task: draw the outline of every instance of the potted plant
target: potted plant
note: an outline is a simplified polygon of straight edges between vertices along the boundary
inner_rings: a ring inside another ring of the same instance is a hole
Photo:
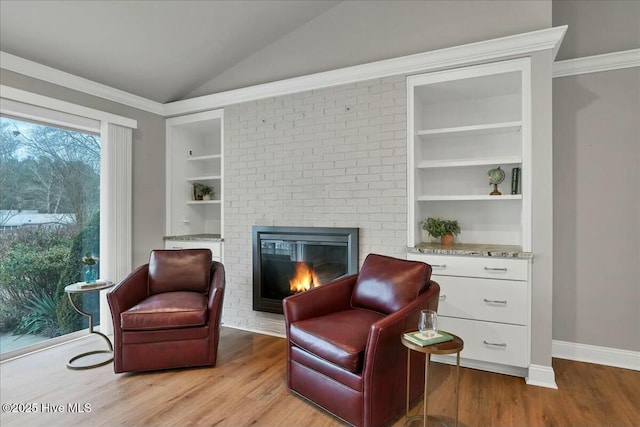
[[[202,200],[211,200],[211,199],[213,196],[213,188],[209,186],[203,185],[200,190],[200,191],[202,194]]]
[[[440,237],[442,246],[449,246],[454,244],[454,235],[460,234],[460,227],[457,220],[446,220],[435,217],[430,217],[420,222],[422,229],[432,236],[436,238]]]

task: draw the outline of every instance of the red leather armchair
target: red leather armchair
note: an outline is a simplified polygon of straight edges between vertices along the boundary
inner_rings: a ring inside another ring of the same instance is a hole
[[[189,249],[185,250],[155,250],[151,252],[149,263],[138,268],[121,281],[106,295],[111,311],[114,329],[114,372],[146,371],[207,365],[215,366],[220,332],[220,324],[225,283],[225,272],[222,264],[212,260],[211,250],[206,249]]]
[[[371,254],[366,259],[359,274],[348,276],[305,292],[288,297],[283,302],[286,327],[288,359],[287,368],[287,381],[290,390],[306,398],[352,425],[369,427],[384,425],[404,412],[407,387],[407,348],[401,344],[400,335],[405,331],[417,328],[420,309],[437,309],[440,288],[436,282],[430,280],[431,268],[428,264]],[[411,402],[419,397],[424,385],[424,355],[413,353],[411,367]]]

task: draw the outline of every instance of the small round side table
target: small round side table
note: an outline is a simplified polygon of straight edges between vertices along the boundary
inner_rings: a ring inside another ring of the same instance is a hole
[[[455,426],[458,427],[459,388],[460,353],[463,349],[464,343],[462,339],[455,335],[446,331],[442,331],[452,336],[453,340],[426,346],[420,346],[404,338],[404,334],[401,335],[401,343],[408,348],[407,357],[407,384],[406,407],[405,417],[409,415],[410,398],[409,394],[410,388],[410,382],[411,350],[423,353],[425,354],[425,371],[424,386],[423,409],[423,415],[419,415],[408,418],[405,423],[405,426],[410,425],[415,421],[419,419],[423,420],[422,427],[427,427],[428,423],[428,404],[427,400],[428,386],[428,374],[431,354],[438,354],[443,355],[456,353],[456,360],[455,405]],[[410,333],[415,331],[406,331]]]
[[[100,332],[94,331],[93,314],[88,312],[83,311],[74,303],[73,294],[80,294],[92,292],[98,292],[111,287],[115,284],[110,281],[98,281],[94,283],[79,282],[65,286],[65,291],[68,295],[70,303],[76,311],[85,316],[89,317],[89,333],[94,333],[104,338],[108,344],[109,350],[96,350],[80,354],[71,358],[67,363],[67,368],[74,370],[88,369],[109,364],[113,359],[113,347],[108,337]],[[96,354],[104,354],[108,355],[98,362],[91,364],[74,364],[74,362],[85,357]]]

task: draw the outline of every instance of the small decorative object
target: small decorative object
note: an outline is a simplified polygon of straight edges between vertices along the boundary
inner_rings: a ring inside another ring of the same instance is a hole
[[[498,168],[492,169],[488,171],[488,179],[490,184],[494,186],[494,190],[489,195],[499,195],[503,194],[498,190],[498,185],[504,181],[505,175],[504,171],[499,167]]]
[[[213,195],[213,188],[205,185],[203,185],[200,190],[200,191],[202,194],[202,200],[211,200]]]
[[[423,339],[428,339],[432,338],[436,336],[438,330],[437,325],[437,315],[434,310],[424,309],[426,310],[421,310],[420,315],[418,328]]]
[[[436,238],[440,237],[442,246],[451,246],[454,242],[454,236],[460,233],[460,227],[457,220],[445,220],[435,217],[430,217],[425,220],[421,221],[420,226],[421,224],[423,230],[427,230],[428,234]]]
[[[86,265],[85,273],[84,274],[86,283],[95,283],[97,276],[96,264],[99,262],[99,258],[94,256],[93,256],[91,252],[87,252],[83,258],[82,258],[81,262]]]
[[[512,170],[511,191],[511,195],[519,194],[520,169],[520,167],[513,167]]]
[[[193,200],[199,201],[208,200],[212,200],[213,191],[213,187],[208,186],[204,184],[198,183],[193,183]],[[206,199],[205,196],[209,196]]]
[[[429,339],[424,339],[422,336],[420,331],[410,332],[404,333],[404,338],[412,342],[413,343],[423,347],[430,345],[436,344],[453,340],[452,336],[446,333],[441,331],[437,331],[434,337]]]

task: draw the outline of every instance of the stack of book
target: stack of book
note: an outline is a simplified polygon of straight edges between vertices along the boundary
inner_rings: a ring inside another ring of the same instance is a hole
[[[428,338],[424,338],[420,331],[410,332],[404,333],[404,338],[413,343],[422,346],[427,346],[444,342],[453,340],[452,336],[442,331],[438,331],[434,337]]]

